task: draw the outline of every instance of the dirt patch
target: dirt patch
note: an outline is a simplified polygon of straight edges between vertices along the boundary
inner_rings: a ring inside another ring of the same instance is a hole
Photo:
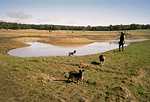
[[[21,42],[36,42],[42,38],[38,37],[40,38],[36,37],[22,37],[20,38],[15,38],[14,40]]]
[[[140,79],[144,77],[145,75],[145,71],[141,68],[138,72],[138,77],[136,78]]]
[[[35,36],[31,37],[19,37],[13,38],[15,41],[24,42],[22,43],[27,42],[40,42],[47,43],[55,45],[59,45],[68,46],[66,45],[70,46],[70,44],[74,46],[80,46],[86,44],[88,44],[93,42],[95,41],[87,38],[79,37],[62,36],[56,36],[54,35],[50,37],[33,37]]]
[[[142,79],[145,75],[145,70],[144,72],[143,68],[142,68],[138,70],[137,75],[138,76],[134,76],[130,79],[135,83],[138,83],[142,85],[143,84]]]
[[[118,86],[114,87],[108,90],[110,91],[106,92],[106,94],[105,101],[108,102],[138,102],[135,97],[134,94],[133,96],[129,89],[124,86]]]
[[[38,41],[48,43],[52,44],[57,45],[62,45],[66,46],[71,44],[72,45],[77,46],[75,45],[79,45],[82,46],[80,45],[91,43],[95,41],[93,40],[92,40],[85,38],[71,37],[59,37],[61,38],[56,38],[42,39]]]
[[[7,65],[7,63],[3,61],[0,61],[0,65],[5,65],[3,66]]]
[[[35,81],[41,82],[43,85],[48,83],[49,82],[56,80],[57,79],[53,76],[43,73],[38,73],[31,75],[27,76],[28,79]]]

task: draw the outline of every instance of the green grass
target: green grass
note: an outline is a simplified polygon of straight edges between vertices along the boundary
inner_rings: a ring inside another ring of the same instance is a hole
[[[28,58],[24,58],[14,57],[7,55],[3,52],[7,51],[11,44],[16,42],[8,39],[4,45],[4,40],[0,40],[0,51],[1,52],[0,57],[0,102],[83,102],[87,100],[90,102],[110,102],[110,101],[114,102],[129,101],[130,98],[136,102],[148,102],[150,99],[150,41],[139,42],[130,45],[126,48],[124,52],[118,52],[118,50],[115,50],[104,53],[106,57],[106,64],[102,67],[90,63],[94,61],[98,63],[98,58],[99,54],[79,57],[50,57]],[[78,84],[72,83],[66,83],[63,76],[65,72],[81,69],[78,66],[81,60],[84,63],[89,65],[85,70],[84,77],[84,81]],[[14,46],[11,48],[20,46],[18,43],[18,46]]]

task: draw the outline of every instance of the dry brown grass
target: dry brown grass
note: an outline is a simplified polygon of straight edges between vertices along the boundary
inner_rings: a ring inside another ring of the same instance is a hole
[[[121,31],[65,31],[59,30],[50,32],[47,30],[36,30],[32,29],[22,30],[9,30],[1,29],[0,32],[0,37],[3,38],[8,38],[12,39],[16,41],[23,42],[37,41],[44,42],[48,43],[61,45],[76,44],[85,44],[90,43],[94,41],[99,41],[114,40],[119,38],[119,32]],[[127,38],[135,39],[136,38],[150,38],[150,30],[136,30],[134,31],[128,31],[127,34],[128,32]]]
[[[11,38],[17,41],[27,42],[30,41],[39,41],[48,43],[57,44],[85,44],[93,42],[93,40],[100,40],[113,39],[117,34],[117,32],[100,32],[84,31],[73,31],[75,32],[69,31],[56,31],[50,32],[46,30],[35,30],[31,29],[25,30],[9,30],[1,29],[0,32],[0,36],[4,38]]]

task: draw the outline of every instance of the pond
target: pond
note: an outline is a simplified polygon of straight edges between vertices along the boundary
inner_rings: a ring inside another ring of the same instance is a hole
[[[102,42],[96,42],[84,45],[78,46],[70,46],[68,47],[55,45],[49,44],[38,42],[28,42],[26,43],[30,45],[29,46],[15,49],[10,50],[8,53],[9,55],[21,57],[32,57],[49,56],[68,56],[68,53],[74,51],[72,50],[76,50],[75,56],[80,56],[94,54],[105,52],[111,50],[118,48],[118,44],[117,42],[119,41],[114,40],[116,41]],[[131,42],[135,42],[132,40],[133,41],[128,40],[126,44],[126,46]]]

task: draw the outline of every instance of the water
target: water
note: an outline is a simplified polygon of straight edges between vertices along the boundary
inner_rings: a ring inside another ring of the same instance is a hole
[[[30,42],[26,43],[30,45],[31,46],[19,48],[11,50],[8,53],[9,55],[21,57],[31,57],[48,56],[68,56],[68,53],[74,51],[72,50],[76,50],[77,51],[75,55],[76,56],[80,56],[93,54],[105,52],[111,50],[118,48],[118,44],[117,42],[119,41],[113,41],[109,42],[96,42],[89,44],[76,47],[71,46],[69,47],[60,46],[49,44],[37,42]],[[139,40],[127,40],[126,42],[126,46],[131,42],[135,42]],[[138,41],[142,41],[144,40],[140,40]]]
[[[72,50],[76,50],[77,51],[75,55],[76,56],[80,56],[94,54],[104,52],[118,48],[118,44],[114,43],[106,42],[96,42],[89,44],[76,47],[70,47],[72,46],[68,47],[60,46],[49,44],[42,43],[38,42],[30,42],[26,43],[30,45],[31,46],[19,48],[11,50],[8,53],[9,55],[21,57],[31,57],[48,56],[68,56],[68,53],[74,51]]]

